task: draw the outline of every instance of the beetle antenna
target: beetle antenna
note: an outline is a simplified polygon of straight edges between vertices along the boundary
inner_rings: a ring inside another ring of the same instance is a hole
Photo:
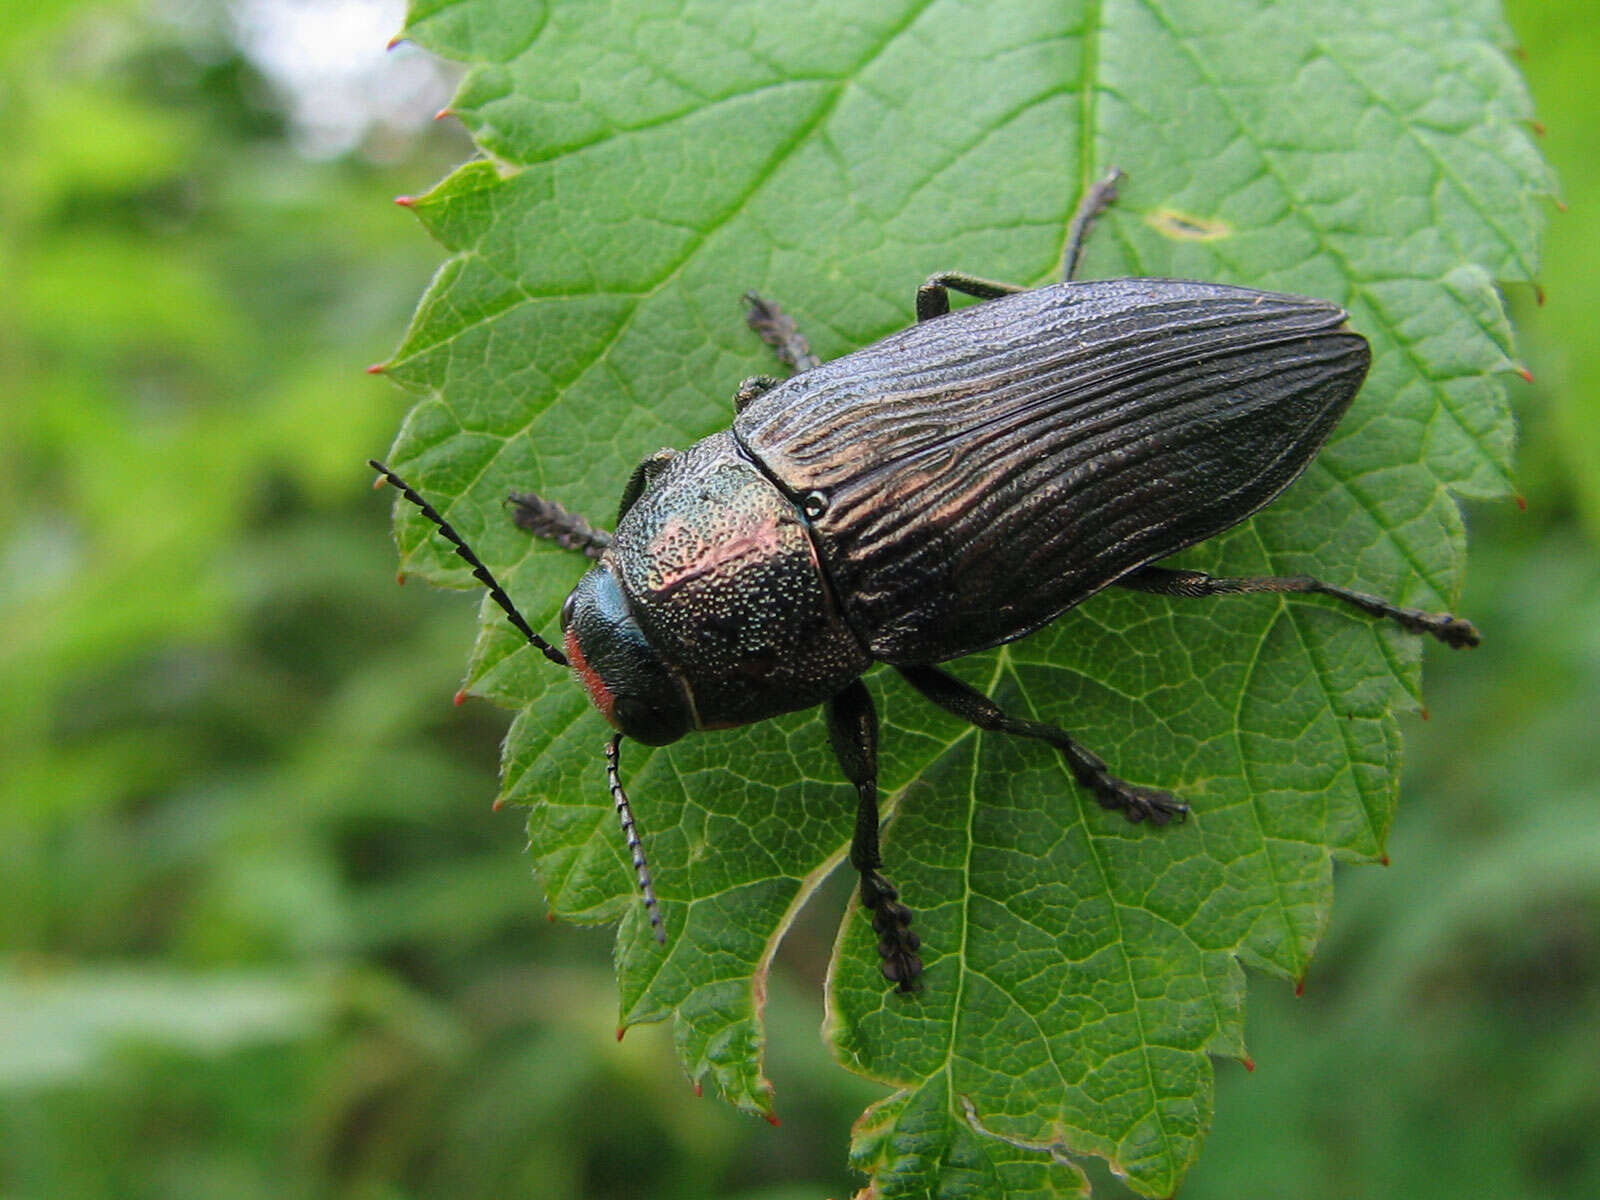
[[[371,459],[368,464],[399,490],[404,497],[418,508],[451,544],[457,553],[472,569],[472,573],[488,590],[489,595],[507,614],[513,626],[551,662],[564,668],[569,665],[565,655],[533,631],[494,576],[447,521],[413,488],[402,478],[376,459]]]
[[[665,946],[666,938],[649,869],[628,799],[620,780],[619,768],[620,764],[619,749],[622,736],[620,732],[613,735],[605,749],[608,783],[636,872],[639,886],[656,941]]]

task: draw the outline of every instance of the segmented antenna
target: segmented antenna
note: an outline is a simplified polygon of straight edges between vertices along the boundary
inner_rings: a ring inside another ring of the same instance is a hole
[[[665,945],[666,937],[648,866],[634,820],[629,802],[620,780],[619,769],[619,749],[623,734],[615,733],[607,744],[605,752],[609,786],[636,872],[639,886],[655,938],[659,944]]]
[[[452,545],[457,553],[472,569],[472,573],[488,590],[489,595],[506,613],[512,624],[551,662],[562,667],[569,666],[565,655],[533,631],[494,576],[447,521],[415,490],[406,481],[374,458],[368,464],[399,490],[406,499],[415,505]]]

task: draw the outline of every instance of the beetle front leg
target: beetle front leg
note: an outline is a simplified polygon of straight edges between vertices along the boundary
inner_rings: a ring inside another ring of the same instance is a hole
[[[794,321],[775,303],[767,300],[752,291],[745,293],[743,299],[749,307],[746,317],[747,324],[774,350],[777,356],[792,372],[797,374],[820,365],[821,360],[812,352],[808,341],[799,331]],[[755,380],[747,380],[741,389],[741,393]]]
[[[877,717],[870,694],[859,677],[830,699],[825,706],[831,742],[846,777],[858,790],[858,808],[850,860],[859,873],[861,902],[872,914],[873,929],[879,936],[878,949],[883,977],[896,984],[901,992],[912,992],[923,967],[917,953],[921,940],[910,929],[912,911],[899,901],[897,889],[881,874],[876,774]]]
[[[512,518],[517,527],[553,542],[565,549],[576,550],[592,559],[598,559],[612,542],[612,535],[593,526],[583,518],[567,510],[559,504],[530,492],[510,493],[507,502],[512,508]]]
[[[1471,622],[1448,613],[1434,613],[1398,606],[1380,597],[1331,585],[1309,576],[1228,578],[1211,576],[1202,572],[1155,567],[1147,567],[1131,573],[1116,582],[1120,586],[1155,594],[1188,597],[1198,597],[1225,594],[1277,593],[1282,594],[1321,594],[1339,600],[1373,616],[1391,619],[1409,632],[1433,636],[1453,648],[1476,647],[1481,638]]]
[[[992,299],[1029,290],[1022,286],[989,280],[958,272],[947,272],[930,276],[916,293],[916,310],[918,323],[949,313],[950,308],[948,291],[952,290],[981,299]]]
[[[931,666],[901,666],[896,668],[924,697],[984,730],[1002,732],[1044,741],[1060,751],[1078,784],[1091,792],[1102,807],[1119,811],[1130,821],[1163,824],[1186,817],[1189,807],[1165,791],[1131,784],[1112,774],[1106,763],[1059,728],[1047,724],[1011,717],[984,695],[954,677]]]

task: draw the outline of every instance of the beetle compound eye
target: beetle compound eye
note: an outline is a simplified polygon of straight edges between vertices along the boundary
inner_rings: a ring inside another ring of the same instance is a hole
[[[560,627],[564,633],[569,629],[574,613],[577,594],[576,590],[568,595],[561,609],[559,619]]]
[[[810,520],[817,520],[827,512],[827,497],[822,491],[812,491],[803,498],[802,507],[805,516]]]

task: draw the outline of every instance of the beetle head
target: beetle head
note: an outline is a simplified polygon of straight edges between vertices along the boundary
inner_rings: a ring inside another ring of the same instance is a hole
[[[683,686],[645,638],[609,565],[603,562],[584,575],[565,602],[560,616],[568,658],[600,711],[620,733],[649,745],[664,745],[677,740],[693,727],[693,713]]]

